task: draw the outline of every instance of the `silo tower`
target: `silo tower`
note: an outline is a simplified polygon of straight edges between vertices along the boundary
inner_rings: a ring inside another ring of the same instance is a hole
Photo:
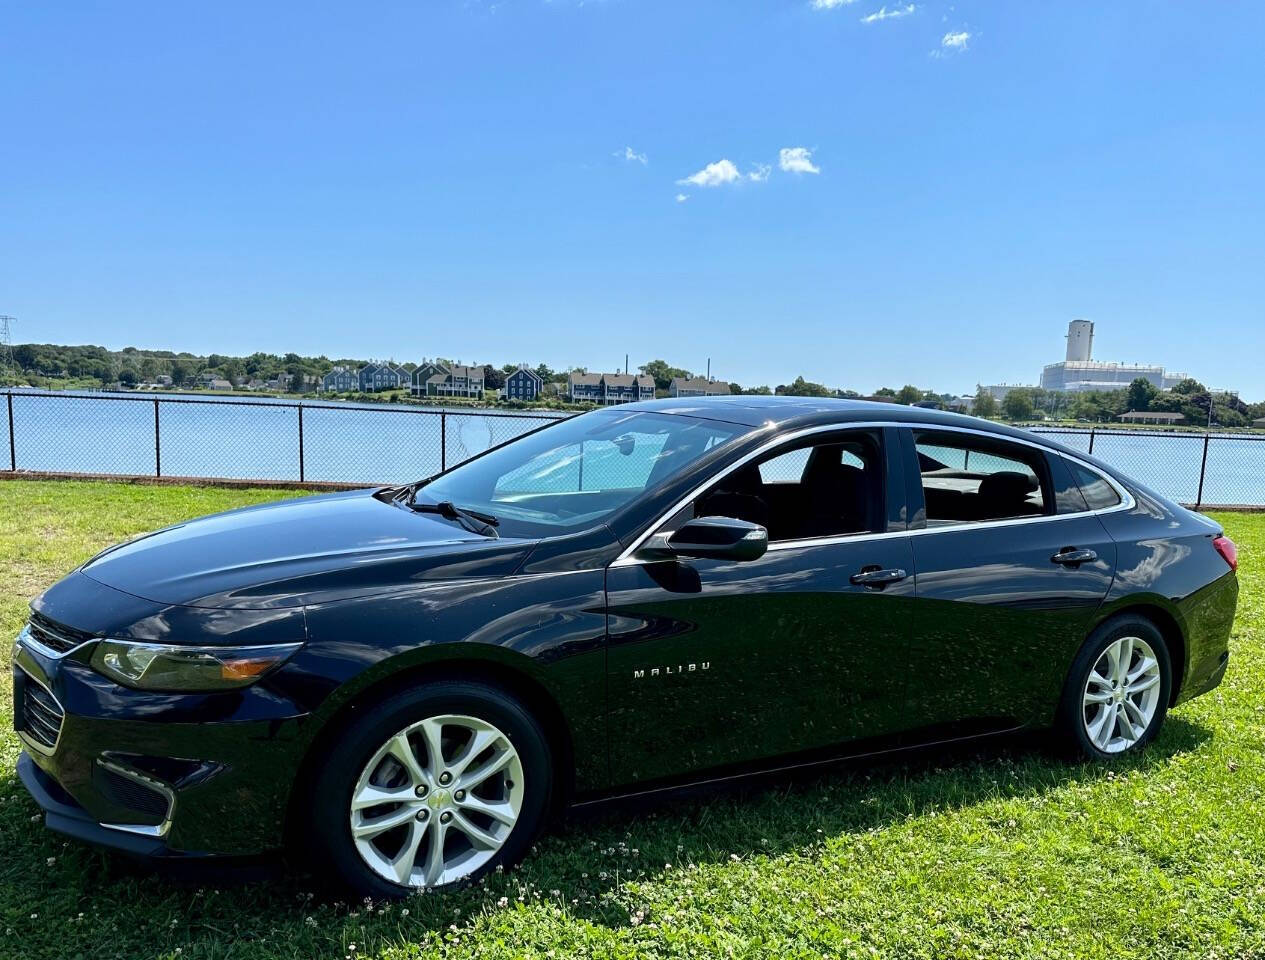
[[[1069,323],[1067,338],[1066,361],[1071,362],[1089,362],[1092,357],[1092,345],[1094,325],[1092,321],[1077,318]]]

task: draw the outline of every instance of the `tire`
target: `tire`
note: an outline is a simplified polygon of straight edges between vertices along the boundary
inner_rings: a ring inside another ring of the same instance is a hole
[[[315,780],[307,839],[315,873],[359,897],[400,898],[422,889],[451,888],[471,882],[500,866],[511,867],[523,857],[545,822],[553,787],[553,763],[543,730],[524,706],[499,688],[476,681],[448,680],[425,684],[392,696],[354,721],[336,741]],[[435,858],[436,837],[442,840],[438,862]],[[438,748],[440,761],[431,759]]]
[[[1155,737],[1165,718],[1172,688],[1171,658],[1162,634],[1151,621],[1139,615],[1125,614],[1106,621],[1093,631],[1076,656],[1064,685],[1055,728],[1062,743],[1074,756],[1094,760],[1110,760],[1138,753]]]

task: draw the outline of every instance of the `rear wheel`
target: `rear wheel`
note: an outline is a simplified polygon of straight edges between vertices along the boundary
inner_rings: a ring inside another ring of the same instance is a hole
[[[538,724],[521,704],[497,688],[473,682],[437,682],[398,695],[365,714],[346,731],[317,778],[312,817],[313,837],[334,878],[358,893],[376,898],[400,896],[422,889],[445,887],[476,879],[499,865],[512,865],[524,854],[541,827],[551,791],[552,767],[546,740]]]
[[[1171,659],[1162,635],[1152,622],[1134,614],[1111,619],[1094,631],[1079,652],[1066,681],[1059,713],[1059,728],[1066,741],[1079,755],[1094,759],[1105,759],[1138,751],[1153,739],[1165,719],[1172,684]]]

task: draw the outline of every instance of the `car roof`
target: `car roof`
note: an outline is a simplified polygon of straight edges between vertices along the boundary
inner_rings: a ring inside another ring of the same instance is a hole
[[[908,406],[902,404],[852,399],[764,395],[721,396],[668,398],[624,404],[612,409],[682,415],[736,424],[753,428],[771,426],[779,432],[825,424],[872,421],[964,428],[1038,444],[1059,452],[1068,453],[1112,471],[1106,465],[1047,436],[980,418],[928,408]]]
[[[620,411],[635,410],[697,417],[754,427],[772,425],[779,428],[837,422],[892,421],[969,427],[1013,434],[1027,438],[1028,434],[988,421],[960,414],[901,404],[849,399],[766,395],[723,396],[667,398],[621,405]]]

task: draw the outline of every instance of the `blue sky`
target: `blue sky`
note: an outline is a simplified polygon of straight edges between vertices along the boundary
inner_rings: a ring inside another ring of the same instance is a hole
[[[280,352],[612,367],[659,357],[747,384],[786,382],[798,375],[861,391],[908,382],[944,391],[970,391],[978,381],[1034,381],[1043,363],[1061,359],[1066,321],[1081,315],[1097,321],[1096,358],[1161,363],[1265,399],[1265,6],[1235,3],[876,2],[872,0],[432,0],[395,4],[0,3],[0,312],[19,317],[15,339],[228,352]]]

